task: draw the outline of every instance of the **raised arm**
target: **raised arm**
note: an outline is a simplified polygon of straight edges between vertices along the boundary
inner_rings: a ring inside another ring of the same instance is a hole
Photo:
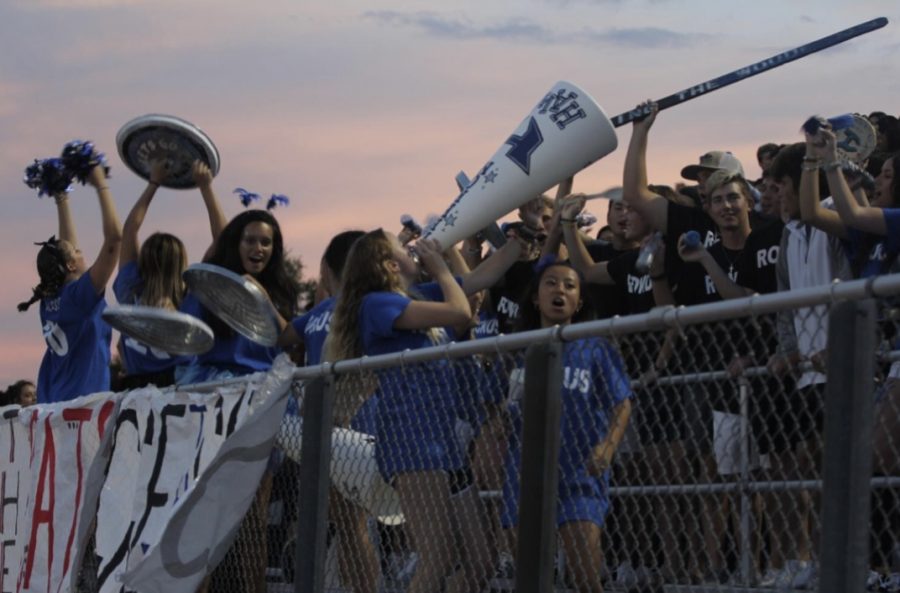
[[[227,221],[212,187],[213,174],[207,164],[200,160],[196,160],[192,166],[192,176],[194,181],[200,190],[208,215],[212,239],[214,243],[226,225]]]
[[[806,134],[806,153],[803,159],[799,192],[799,204],[801,220],[831,235],[837,236],[843,239],[847,239],[847,230],[838,213],[825,207],[821,204],[819,182],[820,148],[816,146],[816,137]]]
[[[607,262],[595,263],[587,249],[577,229],[576,218],[585,204],[584,194],[575,194],[566,198],[563,206],[560,220],[571,263],[585,278],[589,282],[599,284],[610,285],[614,284],[613,278],[609,275]]]
[[[630,141],[626,155],[623,177],[623,198],[628,205],[638,211],[641,215],[655,230],[666,231],[667,227],[668,203],[666,199],[651,192],[648,187],[646,157],[649,131],[655,120],[659,108],[654,102],[642,103],[638,108],[650,107],[650,114],[642,120],[635,120]]]
[[[77,236],[69,204],[69,197],[67,192],[58,192],[54,197],[57,209],[58,221],[58,239],[66,241],[77,248]]]
[[[570,195],[574,182],[574,177],[569,177],[559,184],[554,202],[554,212],[549,222],[545,226],[547,236],[542,247],[541,253],[541,257],[554,256],[566,259],[568,258],[567,249],[562,245],[563,239],[563,234],[560,224],[561,211],[566,197]]]
[[[418,330],[434,327],[458,326],[469,322],[471,315],[471,309],[466,295],[451,273],[439,250],[440,246],[436,241],[425,239],[416,243],[416,250],[425,269],[439,285],[443,293],[444,301],[440,302],[420,301],[414,300],[408,304],[401,315],[394,320],[394,329]]]
[[[470,268],[462,254],[454,245],[444,251],[445,260],[451,273],[458,276],[464,276],[470,272]]]
[[[524,250],[522,240],[516,239],[507,241],[501,248],[496,250],[472,271],[464,275],[462,287],[466,295],[471,295],[485,289],[489,289],[499,282],[503,276],[515,262],[519,260]]]
[[[116,268],[122,242],[122,230],[108,185],[105,173],[102,166],[94,166],[88,178],[88,182],[96,189],[100,204],[103,234],[103,244],[97,257],[91,266],[89,272],[93,286],[98,294],[104,291],[109,280]]]
[[[123,238],[119,263],[119,269],[138,259],[140,245],[138,234],[150,205],[165,174],[165,162],[156,160],[151,163],[150,178],[146,188],[127,216],[122,231]]]
[[[823,128],[818,131],[814,137],[808,139],[808,145],[812,147],[813,156],[821,160],[821,167],[825,172],[826,178],[840,219],[846,225],[863,232],[883,235],[887,234],[887,227],[883,212],[881,208],[860,205],[847,183],[840,165],[836,150],[836,137],[831,130]]]

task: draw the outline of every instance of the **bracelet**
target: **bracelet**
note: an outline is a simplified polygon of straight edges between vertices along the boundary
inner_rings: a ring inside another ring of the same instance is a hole
[[[842,164],[838,160],[825,164],[821,165],[821,169],[827,172],[835,170],[841,168]]]
[[[561,223],[568,224],[575,224],[578,220],[574,218],[562,218],[562,217],[559,219]]]
[[[659,281],[667,279],[667,276],[665,272],[662,273],[655,276],[651,275],[649,276],[652,282],[653,281]]]
[[[802,164],[801,169],[803,171],[811,172],[813,171],[817,171],[820,167],[820,166],[817,161],[816,164],[810,165],[806,164]]]
[[[802,162],[810,162],[819,163],[820,159],[816,157],[806,156],[804,156],[802,160],[804,161]]]

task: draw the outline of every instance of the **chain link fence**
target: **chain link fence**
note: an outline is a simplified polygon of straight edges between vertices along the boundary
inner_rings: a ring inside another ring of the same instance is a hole
[[[900,277],[889,277],[687,308],[662,308],[647,314],[299,369],[293,391],[298,403],[284,419],[270,468],[233,549],[203,591],[352,591],[357,593],[527,591],[662,591],[671,593],[762,590],[899,591],[900,583],[900,369],[893,295],[900,294]]]

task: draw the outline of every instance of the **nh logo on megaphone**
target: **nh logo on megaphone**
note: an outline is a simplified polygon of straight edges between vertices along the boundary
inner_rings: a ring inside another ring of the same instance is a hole
[[[615,149],[617,142],[612,124],[599,106],[589,95],[572,83],[560,81],[549,90],[470,182],[460,189],[460,193],[437,222],[424,231],[424,235],[447,247],[479,231],[499,218]]]

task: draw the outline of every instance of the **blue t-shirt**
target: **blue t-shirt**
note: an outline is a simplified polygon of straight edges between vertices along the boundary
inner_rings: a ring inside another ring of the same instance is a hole
[[[123,335],[121,352],[124,359],[124,365],[128,375],[154,374],[166,371],[180,364],[190,364],[191,357],[172,355],[144,344],[135,339]],[[139,305],[144,286],[144,282],[139,273],[137,262],[130,262],[121,268],[113,284],[113,290],[118,302],[124,305]]]
[[[39,403],[50,403],[66,401],[85,395],[110,390],[110,352],[111,328],[100,318],[106,304],[102,291],[99,295],[94,288],[88,271],[76,280],[65,284],[57,297],[41,300],[40,315],[43,335],[48,347],[41,364],[37,387],[37,399]]]
[[[586,464],[594,448],[606,438],[613,408],[633,395],[620,356],[604,338],[588,338],[565,344],[564,349],[560,436],[558,502],[559,524],[578,519],[600,521],[608,508],[607,475],[600,478],[588,474]],[[514,430],[506,460],[507,478],[504,487],[504,526],[516,524],[521,454],[522,409],[520,402],[513,402],[509,408]]]
[[[463,456],[455,439],[454,430],[457,412],[454,376],[446,359],[377,370],[378,394],[376,433],[377,440],[376,457],[381,472],[388,479],[400,472],[431,470],[455,470],[463,466]],[[363,354],[370,356],[432,346],[446,342],[446,332],[442,329],[428,331],[395,329],[394,324],[412,301],[410,297],[392,292],[376,292],[365,295],[360,307],[359,330]],[[427,300],[443,300],[439,285],[432,283],[417,286],[415,290]]]
[[[194,358],[190,364],[194,366],[204,367],[218,371],[229,371],[234,376],[249,374],[270,369],[280,350],[276,347],[267,347],[256,343],[236,332],[232,331],[229,336],[216,336],[213,348],[209,351]],[[182,302],[180,311],[189,314],[202,320],[204,316],[209,314],[193,294],[188,293]],[[213,375],[207,373],[190,374],[190,382],[205,380]]]
[[[873,245],[864,264],[861,268],[859,276],[864,279],[890,272],[892,270],[883,270],[883,263],[889,256],[894,257],[895,266],[898,261],[896,254],[900,253],[900,208],[884,208],[883,212],[886,226],[886,235]],[[850,259],[854,261],[868,234],[853,228],[847,227],[848,233]]]
[[[329,297],[318,304],[305,314],[294,319],[291,323],[297,334],[302,337],[305,346],[306,362],[307,366],[313,366],[321,363],[324,349],[324,344],[330,328],[330,323],[336,302],[335,297]]]

